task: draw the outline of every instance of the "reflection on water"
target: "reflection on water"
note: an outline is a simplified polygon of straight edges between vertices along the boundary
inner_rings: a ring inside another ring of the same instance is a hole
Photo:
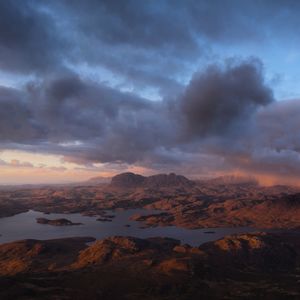
[[[168,237],[177,239],[184,243],[194,246],[198,246],[203,243],[221,238],[226,235],[235,233],[250,232],[255,230],[247,227],[227,228],[184,229],[173,226],[149,228],[140,228],[142,224],[138,222],[129,220],[130,216],[137,214],[145,215],[150,214],[157,213],[157,211],[140,209],[132,209],[123,211],[110,211],[107,213],[115,215],[111,222],[103,222],[97,221],[97,217],[93,217],[83,216],[79,214],[50,214],[46,215],[40,212],[30,211],[10,217],[0,218],[0,243],[9,242],[24,239],[50,239],[79,236],[90,236],[99,239],[114,235],[125,236],[132,236],[141,238],[156,237]],[[72,226],[59,226],[45,225],[36,223],[36,218],[40,217],[51,219],[65,218],[73,222],[79,222],[84,225]]]

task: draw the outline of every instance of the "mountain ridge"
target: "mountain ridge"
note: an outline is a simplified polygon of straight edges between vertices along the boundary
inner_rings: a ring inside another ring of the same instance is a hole
[[[153,188],[158,189],[156,188],[171,187],[190,188],[194,186],[195,182],[189,179],[182,175],[178,175],[174,173],[164,174],[158,174],[146,177],[146,176],[141,175],[130,172],[125,172],[127,173],[122,173],[114,176],[111,180],[110,186],[118,188],[137,188],[141,187],[146,188]]]

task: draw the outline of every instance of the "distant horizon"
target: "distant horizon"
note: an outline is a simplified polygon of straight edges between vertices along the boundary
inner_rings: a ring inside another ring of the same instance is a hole
[[[174,174],[183,176],[190,180],[195,181],[202,181],[218,179],[227,179],[227,178],[255,181],[261,186],[269,187],[279,185],[284,185],[293,187],[299,187],[300,185],[296,182],[291,184],[288,182],[279,182],[275,180],[274,181],[270,180],[262,180],[260,181],[256,178],[250,175],[238,175],[233,173],[224,175],[214,176],[201,176],[201,175],[194,177],[190,177],[187,175],[172,172],[158,173],[147,175],[138,173],[130,172],[122,172],[109,176],[96,176],[80,179],[73,181],[51,181],[31,182],[9,183],[11,182],[5,183],[0,183],[0,187],[8,187],[37,186],[55,186],[66,185],[87,184],[91,180],[103,179],[105,181],[99,184],[108,184],[113,177],[120,174],[127,173],[132,173],[137,175],[141,175],[146,177],[164,174],[168,175],[174,173]],[[98,184],[97,182],[93,184]]]

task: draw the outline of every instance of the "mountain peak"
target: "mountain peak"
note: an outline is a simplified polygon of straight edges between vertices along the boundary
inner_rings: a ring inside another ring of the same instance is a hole
[[[115,187],[126,188],[135,188],[139,187],[150,188],[175,187],[190,187],[194,186],[194,182],[181,175],[176,175],[175,173],[165,174],[160,174],[154,175],[147,177],[129,172],[126,173],[122,173],[117,175],[112,178],[111,182],[111,186]]]
[[[122,188],[134,188],[138,187],[142,185],[146,178],[144,176],[130,172],[125,172],[127,173],[122,173],[112,177],[111,184],[112,186]]]

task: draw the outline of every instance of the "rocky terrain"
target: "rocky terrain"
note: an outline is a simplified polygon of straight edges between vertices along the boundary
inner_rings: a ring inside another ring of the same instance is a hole
[[[13,189],[0,190],[0,216],[10,216],[31,209],[47,213],[81,213],[85,215],[99,216],[100,220],[105,218],[105,210],[137,208],[156,209],[164,211],[160,214],[144,216],[132,216],[134,220],[144,222],[143,226],[159,226],[174,225],[187,228],[230,227],[245,226],[259,228],[287,228],[294,229],[300,227],[300,188],[284,186],[262,187],[252,180],[238,180],[234,178],[224,178],[202,181],[191,181],[183,176],[172,174],[161,174],[147,177],[130,173],[123,173],[112,178],[111,184],[102,185],[62,186],[58,187],[52,186],[39,188]]]
[[[217,241],[208,243],[196,248],[181,244],[176,240],[165,238],[140,239],[128,237],[113,237],[98,241],[89,246],[86,245],[92,238],[74,238],[44,241],[27,240],[0,245],[0,299],[143,299],[300,299],[300,294],[298,281],[300,274],[300,238],[298,233],[284,233],[278,234],[255,233],[229,236]]]
[[[110,184],[70,186],[55,186],[28,188],[8,188],[0,190],[0,217],[8,217],[31,209],[46,213],[76,213],[97,216],[99,221],[111,221],[114,216],[109,214],[106,210],[120,210],[132,208],[156,209],[162,211],[151,215],[131,215],[132,219],[142,222],[142,227],[172,225],[188,228],[204,228],[246,226],[259,228],[261,232],[228,236],[220,240],[204,244],[199,247],[181,245],[179,241],[167,238],[140,239],[131,237],[112,237],[94,242],[93,238],[72,238],[42,241],[36,240],[26,240],[0,245],[0,299],[79,299],[165,299],[296,299],[300,299],[299,283],[300,273],[300,194],[299,188],[284,186],[262,187],[252,180],[238,180],[234,178],[221,178],[203,181],[192,181],[184,177],[173,174],[161,174],[147,177],[130,173],[126,173],[114,176]],[[50,220],[42,217],[38,222],[57,226],[76,225],[65,219]],[[267,233],[261,231],[268,228],[273,230]]]
[[[38,218],[36,219],[37,223],[42,224],[56,226],[69,226],[78,225],[82,225],[82,223],[75,223],[69,220],[64,218],[51,220],[46,218]]]

